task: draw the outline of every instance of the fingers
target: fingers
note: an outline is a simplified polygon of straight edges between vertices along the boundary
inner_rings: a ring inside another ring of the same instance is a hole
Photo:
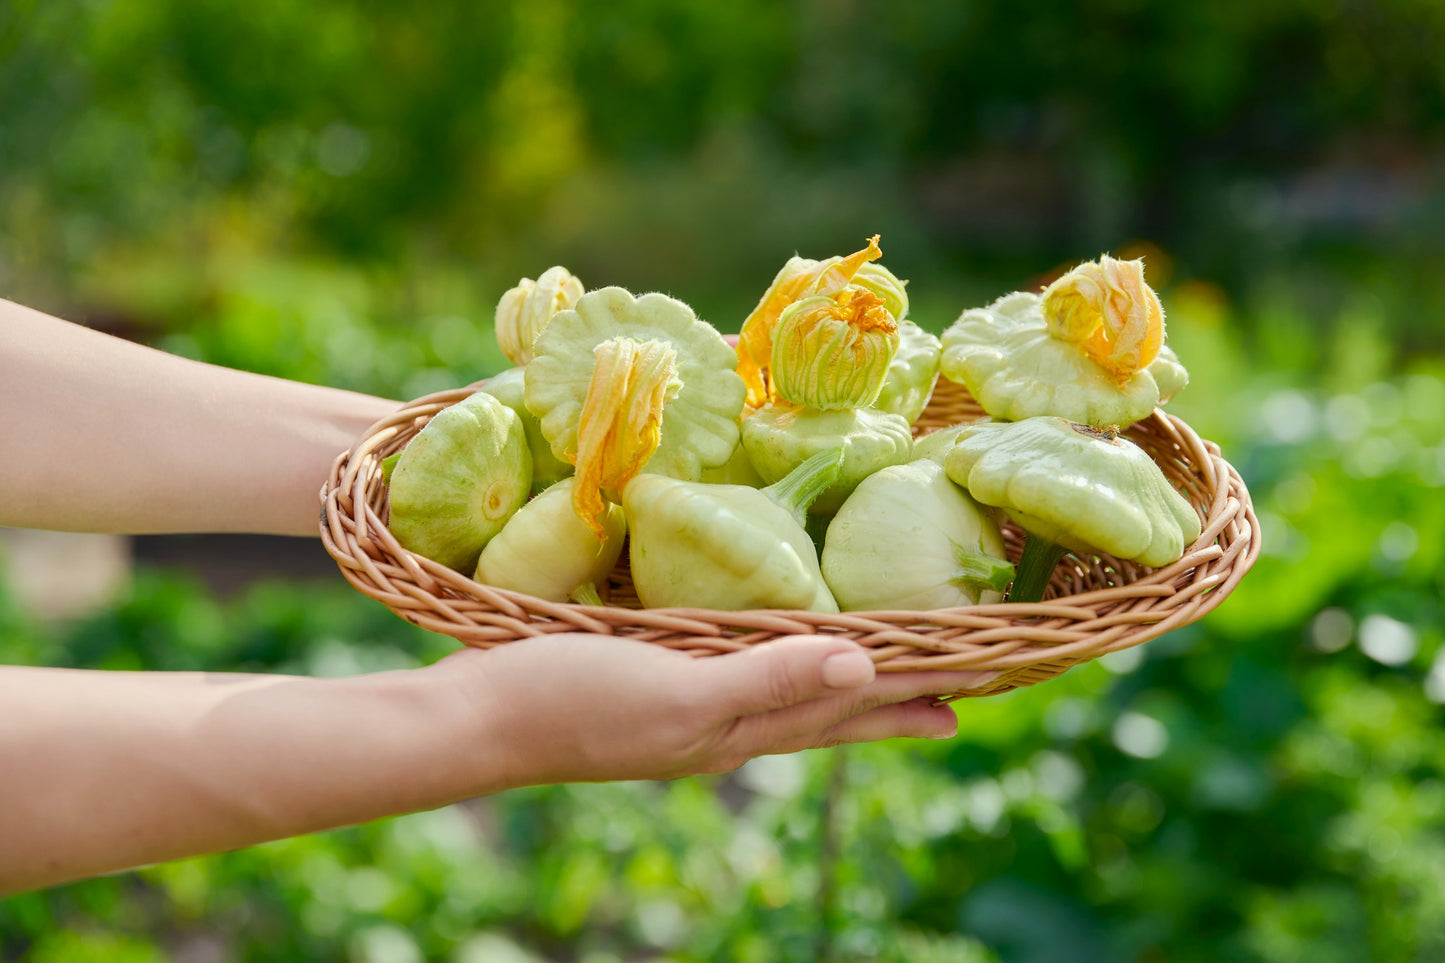
[[[957,715],[951,706],[938,704],[926,697],[880,707],[849,718],[822,730],[803,733],[790,742],[780,746],[774,751],[785,752],[850,743],[868,742],[892,738],[926,738],[941,739],[952,738],[957,734],[958,722]]]
[[[742,749],[723,746],[718,758],[731,761],[710,771],[727,771],[752,758],[765,755],[793,753],[809,749],[833,747],[844,744],[870,742],[896,738],[948,739],[957,735],[958,721],[952,706],[939,704],[930,698],[924,697],[878,707],[848,718],[830,726],[808,729],[783,736],[774,733],[775,739],[764,744],[755,744]]]
[[[956,717],[950,707],[934,705],[936,695],[985,685],[997,672],[912,672],[883,674],[866,686],[738,719],[728,732],[729,748],[747,756],[784,752],[838,743],[900,737],[950,737],[956,729]]]
[[[749,717],[762,730],[785,733],[819,730],[851,717],[882,706],[923,698],[933,699],[940,695],[983,685],[997,676],[996,672],[966,672],[962,671],[881,673],[869,684],[851,691],[833,694]]]
[[[826,696],[857,689],[874,681],[875,673],[872,661],[865,650],[850,640],[820,636],[793,636],[778,639],[738,653],[729,654],[695,663],[701,678],[699,682],[726,717],[744,717],[788,708]]]

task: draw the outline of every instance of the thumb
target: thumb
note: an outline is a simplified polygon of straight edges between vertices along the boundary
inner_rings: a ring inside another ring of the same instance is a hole
[[[713,675],[707,683],[728,717],[745,716],[783,708],[824,696],[858,688],[871,682],[875,676],[874,664],[865,649],[846,639],[822,636],[786,636],[743,651],[697,661]]]

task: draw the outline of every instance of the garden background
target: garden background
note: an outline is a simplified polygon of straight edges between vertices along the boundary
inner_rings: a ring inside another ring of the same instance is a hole
[[[502,290],[559,262],[588,284],[666,291],[733,331],[787,257],[844,254],[880,232],[886,265],[909,280],[913,319],[939,332],[963,310],[1101,253],[1144,257],[1193,383],[1169,408],[1220,445],[1250,485],[1263,525],[1264,555],[1236,593],[1204,621],[1022,692],[958,704],[960,737],[762,758],[727,776],[654,783],[550,787],[0,900],[0,962],[317,961],[408,963],[869,960],[1118,963],[1427,961],[1445,957],[1445,563],[1445,6],[1434,0],[1066,0],[961,2],[444,0],[416,7],[362,0],[5,0],[0,3],[0,296],[206,361],[407,399],[501,370],[489,319]],[[30,572],[0,570],[0,662],[91,667],[344,673],[428,662],[453,648],[352,591],[310,542],[135,543],[106,602],[84,614],[48,615],[16,588]],[[257,565],[223,589],[204,575],[243,547]]]

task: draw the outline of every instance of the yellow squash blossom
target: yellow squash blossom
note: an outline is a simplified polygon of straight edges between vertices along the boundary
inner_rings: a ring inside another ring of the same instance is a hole
[[[1096,262],[1083,263],[1049,285],[1041,295],[1041,308],[1052,337],[1077,345],[1080,351],[1123,383],[1155,360],[1164,342],[1164,312],[1159,298],[1145,280],[1142,259],[1123,261],[1104,255]]]
[[[535,341],[541,332],[558,312],[572,308],[585,291],[581,281],[564,267],[554,266],[546,271],[535,281],[525,278],[503,295],[495,309],[494,328],[500,350],[514,365],[523,366],[531,360]]]
[[[882,298],[864,289],[848,287],[834,295],[807,298],[790,305],[781,315],[775,332],[771,363],[771,378],[776,396],[789,403],[823,411],[869,406],[877,398],[899,344],[898,324]]]
[[[755,409],[774,399],[768,375],[772,357],[774,331],[784,310],[793,303],[809,296],[834,294],[851,284],[863,265],[880,258],[879,235],[873,235],[865,248],[846,257],[835,257],[820,262],[795,256],[785,264],[741,328],[737,348],[739,362],[737,370],[747,386],[747,404]]]
[[[636,476],[659,446],[664,406],[676,395],[681,385],[677,377],[677,353],[669,343],[656,340],[640,342],[622,336],[604,341],[594,348],[596,362],[580,416],[576,461],[577,473],[571,501],[579,517],[602,539],[605,530],[598,520],[608,506],[602,492],[616,492]]]

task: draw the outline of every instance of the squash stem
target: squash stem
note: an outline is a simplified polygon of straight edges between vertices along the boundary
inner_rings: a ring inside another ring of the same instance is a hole
[[[389,484],[394,469],[401,456],[401,452],[399,451],[384,458],[381,463],[383,484]]]
[[[579,585],[569,593],[569,599],[577,604],[599,606],[604,604],[595,583],[589,581]]]
[[[836,482],[840,475],[844,451],[842,446],[815,454],[801,463],[780,480],[761,490],[775,502],[793,514],[801,526],[806,523],[806,513],[816,498]]]
[[[954,556],[957,567],[953,582],[962,586],[976,586],[1002,593],[1015,578],[1015,567],[1007,561],[985,553],[972,552],[960,545],[954,544]]]
[[[1032,534],[1027,534],[1015,578],[1007,599],[1012,602],[1039,602],[1043,597],[1044,591],[1057,563],[1068,552],[1062,546]]]

